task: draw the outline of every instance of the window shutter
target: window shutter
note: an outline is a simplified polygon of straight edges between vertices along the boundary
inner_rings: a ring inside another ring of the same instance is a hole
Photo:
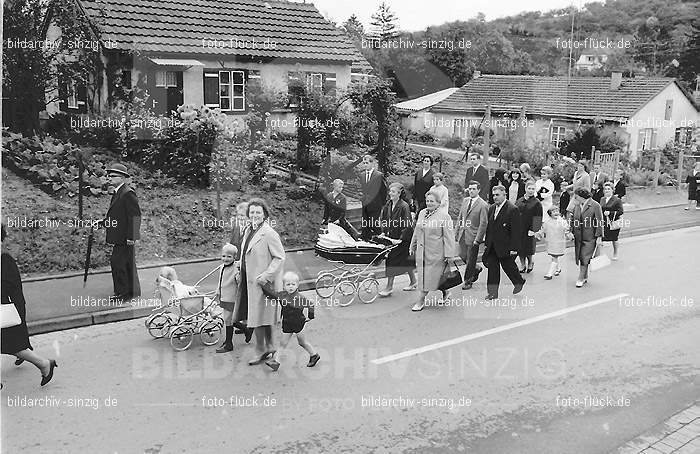
[[[666,100],[665,115],[664,119],[667,120],[671,120],[672,114],[673,103],[673,99],[668,99],[670,100]]]
[[[657,133],[656,129],[652,129],[651,140],[651,149],[653,149],[656,147],[657,139]]]
[[[219,107],[219,77],[218,72],[214,71],[210,72],[203,72],[204,98],[204,104],[209,107]]]
[[[638,134],[637,145],[637,150],[643,150],[644,140],[645,133],[644,130],[640,130]]]
[[[87,90],[85,84],[81,84],[76,87],[77,93],[78,113],[87,113]]]
[[[323,73],[323,94],[330,96],[336,96],[336,73]]]
[[[288,74],[288,107],[293,108],[298,107],[300,102],[300,97],[303,93],[304,87],[299,73],[290,71]]]

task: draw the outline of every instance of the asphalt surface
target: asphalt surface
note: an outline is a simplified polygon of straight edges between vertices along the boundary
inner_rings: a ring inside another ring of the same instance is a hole
[[[370,305],[355,303],[347,307],[322,306],[304,331],[322,357],[314,369],[305,367],[309,356],[293,342],[282,359],[282,368],[275,374],[265,366],[247,366],[254,349],[237,334],[235,351],[222,355],[196,341],[188,351],[175,353],[166,340],[152,340],[139,319],[33,336],[36,352],[57,358],[59,365],[53,383],[40,389],[38,371],[30,365],[13,366],[10,358],[3,357],[2,426],[4,452],[34,453],[79,452],[102,453],[206,453],[222,451],[237,453],[607,453],[698,399],[700,301],[694,257],[700,255],[700,227],[623,239],[620,260],[593,274],[587,287],[575,289],[576,270],[570,251],[564,259],[564,273],[550,282],[542,279],[547,263],[540,254],[522,294],[495,307],[484,304],[484,279],[469,292],[456,291],[449,305],[410,312],[416,294],[399,291]],[[51,407],[29,407],[30,399],[47,399]],[[511,287],[504,275],[501,297],[508,297]],[[397,279],[397,289],[406,284]]]

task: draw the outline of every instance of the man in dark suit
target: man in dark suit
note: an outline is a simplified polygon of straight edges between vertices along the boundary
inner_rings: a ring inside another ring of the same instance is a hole
[[[114,190],[109,209],[103,222],[106,229],[106,243],[113,245],[110,261],[114,290],[114,298],[120,300],[140,296],[141,292],[135,261],[135,242],[140,239],[140,231],[141,213],[137,197],[133,190],[125,181],[130,177],[125,166],[121,164],[114,164],[107,172],[110,179],[110,185]]]
[[[520,214],[516,206],[507,200],[505,187],[498,185],[492,189],[494,204],[489,208],[485,242],[486,248],[482,259],[488,270],[487,284],[488,294],[485,299],[497,299],[500,280],[500,267],[504,270],[514,286],[513,294],[520,293],[526,281],[520,276],[515,260],[520,246],[521,229]]]
[[[376,170],[377,162],[373,156],[369,155],[365,155],[362,162],[364,171],[360,175],[360,180],[362,191],[362,239],[369,240],[372,236],[381,234],[381,228],[379,220],[382,209],[386,201],[387,189],[383,174]]]
[[[477,181],[480,185],[480,197],[487,202],[489,199],[489,190],[490,186],[489,181],[489,172],[481,163],[481,156],[476,153],[472,153],[469,158],[469,162],[471,166],[466,172],[465,182],[464,187],[467,188],[470,181]]]
[[[425,195],[430,188],[434,185],[434,180],[433,178],[434,172],[432,168],[433,163],[433,159],[430,155],[425,155],[422,160],[422,168],[417,171],[415,175],[414,181],[413,198],[415,206],[416,214],[426,207],[425,199]]]

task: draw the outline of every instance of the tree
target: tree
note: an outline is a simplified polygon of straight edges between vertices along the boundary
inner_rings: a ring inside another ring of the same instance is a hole
[[[364,27],[355,14],[353,14],[345,21],[341,27],[344,32],[348,35],[355,45],[356,47],[361,48],[363,39],[365,38],[365,34]]]
[[[398,18],[390,9],[386,2],[382,2],[377,11],[371,16],[372,20],[371,24],[373,28],[372,31],[372,36],[377,39],[384,41],[393,39],[397,37],[399,33],[397,23]]]

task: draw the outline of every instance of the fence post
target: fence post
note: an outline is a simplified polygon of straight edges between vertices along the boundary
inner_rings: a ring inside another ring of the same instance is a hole
[[[653,186],[655,190],[658,188],[658,183],[660,171],[660,165],[661,151],[657,149],[655,152],[654,176],[654,182]]]
[[[484,159],[487,163],[489,161],[490,151],[490,142],[491,120],[491,108],[490,104],[486,106],[485,119],[484,137],[483,141],[484,149],[483,153]]]
[[[677,174],[678,174],[677,179],[677,184],[676,186],[678,191],[682,190],[681,189],[682,177],[683,167],[684,153],[684,149],[681,147],[679,151],[678,165]]]

